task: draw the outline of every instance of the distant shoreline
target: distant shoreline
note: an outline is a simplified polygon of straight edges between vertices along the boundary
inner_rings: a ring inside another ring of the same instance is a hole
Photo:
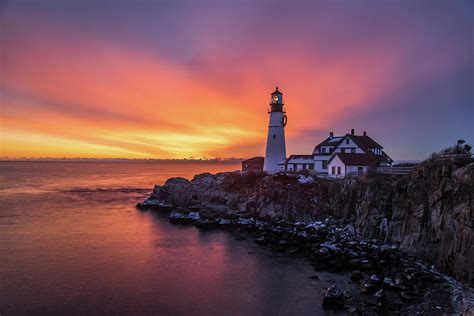
[[[102,159],[92,158],[84,158],[80,159],[74,158],[38,158],[36,159],[32,158],[16,159],[0,158],[0,162],[71,162],[78,163],[76,162],[93,163],[166,163],[189,164],[238,164],[242,162],[246,158],[233,158],[211,159],[140,159],[106,158]],[[396,160],[393,165],[404,164],[416,164],[421,162],[421,160]]]
[[[0,159],[0,162],[45,162],[49,163],[53,162],[82,163],[167,163],[190,164],[236,164],[241,162],[244,158],[218,159],[201,160],[197,159],[195,160],[189,159],[162,159],[164,160],[156,159],[95,159],[91,158],[81,159],[76,159],[70,158],[72,159]]]

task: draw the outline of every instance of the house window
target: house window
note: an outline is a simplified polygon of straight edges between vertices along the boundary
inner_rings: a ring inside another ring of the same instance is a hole
[[[349,138],[346,138],[346,144],[349,144],[350,141]]]
[[[276,138],[276,135],[273,135],[273,140],[277,139]]]
[[[309,170],[314,170],[314,164],[308,164]]]
[[[333,166],[332,167],[332,174],[335,174],[335,170],[337,170],[335,168],[337,167]]]
[[[359,174],[362,173],[363,173],[363,167],[359,166],[357,170]]]
[[[322,169],[327,169],[328,161],[322,161]]]
[[[356,148],[351,148],[351,153],[356,153]]]
[[[337,169],[337,173],[340,174],[341,174],[341,166],[338,166]]]
[[[341,148],[341,153],[345,153],[345,148]]]
[[[302,164],[302,169],[305,170],[306,168],[306,164]]]
[[[295,170],[296,172],[297,168],[297,164],[293,164],[293,170]]]
[[[321,150],[322,153],[325,153],[326,152],[326,148],[324,147],[322,147]]]

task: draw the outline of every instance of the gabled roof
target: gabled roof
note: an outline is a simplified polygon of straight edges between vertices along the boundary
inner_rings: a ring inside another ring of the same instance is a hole
[[[324,146],[331,146],[336,147],[341,143],[345,136],[334,136],[333,138],[329,137],[324,140],[314,148],[313,153],[313,155],[316,151],[318,149]],[[319,153],[317,155],[330,155],[333,153]]]
[[[345,165],[354,166],[377,166],[380,162],[389,161],[390,163],[391,159],[386,155],[376,155],[371,152],[366,153],[338,153],[334,154],[334,156],[329,159],[328,164],[337,156]]]
[[[290,155],[290,158],[289,156],[288,160],[293,158],[298,159],[298,158],[309,159],[313,159],[313,155]]]
[[[382,150],[382,155],[384,158],[385,159],[381,161],[386,161],[393,162],[393,159],[392,158],[387,155],[389,154],[387,154],[383,151]]]
[[[348,137],[362,149],[362,150],[367,151],[371,148],[383,149],[383,147],[372,139],[372,138],[366,135],[357,135],[347,134],[346,137]]]
[[[296,159],[311,160],[313,163],[313,155],[290,155],[290,156],[286,161],[286,163],[289,163],[292,159]]]

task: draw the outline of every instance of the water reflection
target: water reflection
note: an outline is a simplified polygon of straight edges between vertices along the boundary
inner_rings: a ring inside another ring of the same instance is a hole
[[[139,188],[146,183],[154,180],[146,178],[156,166],[142,166],[133,170],[107,166],[107,171],[97,164],[95,172],[102,177],[89,177],[95,170],[89,170],[82,179],[82,167],[67,165],[62,173],[57,171],[58,167],[30,168],[31,175],[23,171],[15,173],[3,166],[3,187],[14,191],[0,193],[0,279],[0,314],[35,314],[74,315],[94,314],[223,315],[320,314],[321,284],[314,284],[308,277],[315,272],[308,264],[277,255],[259,247],[250,240],[236,241],[234,234],[223,231],[202,231],[189,226],[174,226],[169,224],[166,214],[137,211],[133,205],[147,194]],[[29,181],[23,181],[22,177],[33,178],[44,193],[31,194]],[[122,182],[127,173],[141,179],[140,185]],[[99,190],[105,182],[110,184],[108,188]]]

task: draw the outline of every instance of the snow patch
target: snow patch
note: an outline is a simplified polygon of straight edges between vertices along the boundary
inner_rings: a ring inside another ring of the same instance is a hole
[[[308,184],[313,182],[314,180],[314,178],[310,176],[299,175],[298,182],[302,184]]]

